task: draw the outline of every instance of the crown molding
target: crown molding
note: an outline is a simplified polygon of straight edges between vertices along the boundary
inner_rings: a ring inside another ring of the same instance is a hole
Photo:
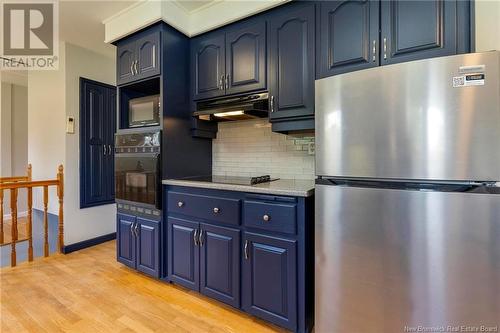
[[[269,0],[239,1],[217,0],[209,3],[192,11],[187,10],[175,1],[142,0],[104,20],[105,30],[105,43],[111,43],[146,27],[158,21],[163,21],[181,32],[187,36],[192,37],[255,14],[283,4],[291,0]]]

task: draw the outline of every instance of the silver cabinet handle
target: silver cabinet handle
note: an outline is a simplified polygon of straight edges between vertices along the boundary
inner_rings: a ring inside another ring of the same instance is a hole
[[[266,214],[264,215],[263,216],[263,220],[266,222],[270,221],[271,218],[270,215]]]
[[[274,95],[272,95],[270,101],[270,105],[271,113],[275,112],[274,111]]]
[[[213,212],[216,214],[217,214],[221,211],[220,210],[218,207],[214,207],[216,208],[213,208]]]
[[[153,44],[152,51],[152,67],[155,68],[156,66],[156,44]]]
[[[137,70],[138,60],[135,60],[135,65],[134,65],[136,76],[138,73],[138,68]]]
[[[373,53],[372,60],[374,62],[376,62],[376,40],[373,40],[373,44],[372,53]]]
[[[195,229],[193,236],[194,245],[197,246],[198,244],[198,229]]]
[[[106,155],[106,146],[107,145],[103,144],[103,155]]]
[[[245,260],[248,260],[249,259],[249,255],[248,251],[249,241],[247,240],[245,241],[244,250],[244,256]]]
[[[383,49],[384,54],[383,56],[385,61],[387,58],[387,39],[385,36],[383,39]]]
[[[111,155],[112,155],[112,149],[111,145],[108,145],[108,154]]]
[[[200,229],[199,235],[198,238],[198,242],[199,246],[201,246],[202,247],[204,243],[204,238],[203,233],[204,233],[203,229]],[[206,235],[206,232],[205,233]]]
[[[230,76],[228,73],[226,76],[225,88],[226,90],[229,89]]]
[[[138,227],[138,223],[136,221],[134,231],[135,232],[135,236],[138,237],[139,237]]]
[[[224,90],[224,75],[221,75],[219,81],[219,90]]]
[[[183,207],[184,206],[184,202],[180,201],[177,203],[178,207]]]
[[[130,65],[130,70],[132,75],[136,75],[134,73],[133,64],[134,66],[134,60]]]
[[[135,235],[134,230],[134,226],[135,222],[131,224],[130,227],[130,231],[132,235]]]

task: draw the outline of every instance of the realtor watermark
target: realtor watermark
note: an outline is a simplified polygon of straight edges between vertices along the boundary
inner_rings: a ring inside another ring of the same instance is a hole
[[[489,326],[485,325],[473,326],[462,325],[432,326],[418,326],[405,326],[403,331],[410,333],[415,332],[417,333],[422,332],[433,333],[446,332],[444,333],[453,332],[480,332],[478,333],[485,332],[499,332],[499,326]]]
[[[59,33],[59,21],[58,2],[55,0],[26,1],[14,0],[3,0],[0,7],[0,12],[2,31],[0,35],[0,41],[1,47],[0,52],[1,56],[0,67],[3,70],[51,70],[58,69]]]

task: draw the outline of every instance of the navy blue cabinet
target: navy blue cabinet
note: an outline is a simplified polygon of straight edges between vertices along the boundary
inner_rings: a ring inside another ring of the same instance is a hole
[[[291,118],[295,120],[302,119],[313,119],[314,113],[315,50],[315,5],[310,3],[298,6],[292,6],[281,11],[277,11],[270,19],[269,40],[269,54],[268,58],[269,68],[270,120],[273,124],[273,130],[279,130],[286,129],[274,123]],[[306,123],[296,123],[299,125],[289,129],[314,129],[313,120]]]
[[[381,64],[388,64],[413,60],[457,54],[457,37],[458,29],[468,29],[468,25],[457,26],[457,1],[436,0],[432,1],[391,1],[381,1]]]
[[[139,217],[137,217],[136,224],[137,224],[136,233],[136,242],[137,266],[137,270],[155,277],[159,277],[160,257],[160,226],[159,222]]]
[[[313,326],[314,280],[314,197],[301,198],[204,189],[179,186],[164,186],[164,196],[168,202],[163,216],[168,222],[168,269],[167,280],[196,291],[275,324],[300,333],[310,332]]]
[[[117,42],[117,84],[119,85],[161,74],[160,47],[160,32],[157,28],[152,31],[146,31],[132,37]]]
[[[196,100],[212,98],[227,95],[265,89],[266,85],[266,21],[262,21],[255,23],[247,23],[243,25],[238,25],[227,31],[219,31],[204,36],[196,37],[191,44],[191,60],[193,88],[193,99]]]
[[[317,77],[320,78],[342,73],[374,67],[379,65],[378,47],[379,33],[379,0],[343,0],[341,1],[322,1],[318,6],[318,38]]]
[[[208,296],[233,306],[240,307],[240,231],[235,229],[201,223],[200,228],[199,244],[200,248],[200,292]]]
[[[198,233],[199,223],[180,218],[168,217],[168,275],[171,281],[190,289],[199,290],[199,264]]]
[[[245,233],[243,239],[244,260],[242,267],[243,272],[242,279],[243,301],[243,309],[247,312],[292,330],[296,329],[297,319],[297,259],[296,254],[297,248],[295,240],[282,239],[251,233]]]
[[[266,89],[266,21],[256,23],[237,28],[230,31],[226,34],[226,94],[241,93],[256,90]]]
[[[160,277],[160,228],[161,222],[123,213],[117,213],[117,260],[122,263],[130,267],[154,277]]]
[[[84,78],[80,78],[80,208],[83,208],[112,203],[114,202],[114,134],[116,130],[116,87]]]
[[[383,65],[428,58],[470,52],[470,1],[442,0],[416,1],[404,1],[390,0],[386,1],[370,0],[339,0],[337,1],[319,1],[318,9],[317,38],[318,36],[316,78],[321,78],[337,74]]]
[[[199,37],[193,40],[191,47],[191,65],[193,85],[193,98],[196,100],[221,96],[225,94],[225,35],[222,33],[206,37]]]
[[[136,254],[135,237],[133,229],[135,224],[135,216],[124,214],[119,213],[117,216],[117,260],[122,263],[132,268],[135,268],[136,258]]]

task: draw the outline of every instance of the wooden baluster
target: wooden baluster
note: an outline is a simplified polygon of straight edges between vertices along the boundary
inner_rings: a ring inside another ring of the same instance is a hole
[[[17,230],[17,189],[11,189],[10,191],[11,215],[12,219],[11,228],[11,267],[12,267],[16,266],[17,262],[16,252]]]
[[[33,261],[33,248],[32,221],[32,187],[28,187],[27,189],[28,197],[27,196],[28,204],[28,213],[27,211],[28,217],[28,223],[27,227],[28,233],[28,259],[29,261]]]
[[[58,184],[57,189],[57,193],[59,201],[59,208],[58,225],[59,229],[58,242],[58,248],[60,253],[64,252],[63,251],[64,243],[64,231],[63,220],[64,222],[63,213],[63,206],[64,186],[64,182],[63,165],[59,165],[58,170],[57,176]]]
[[[3,211],[3,202],[4,198],[3,189],[0,189],[0,244],[3,244],[4,242],[4,228]]]
[[[43,188],[43,197],[44,217],[44,257],[48,257],[49,253],[48,232],[48,187],[46,184]]]

